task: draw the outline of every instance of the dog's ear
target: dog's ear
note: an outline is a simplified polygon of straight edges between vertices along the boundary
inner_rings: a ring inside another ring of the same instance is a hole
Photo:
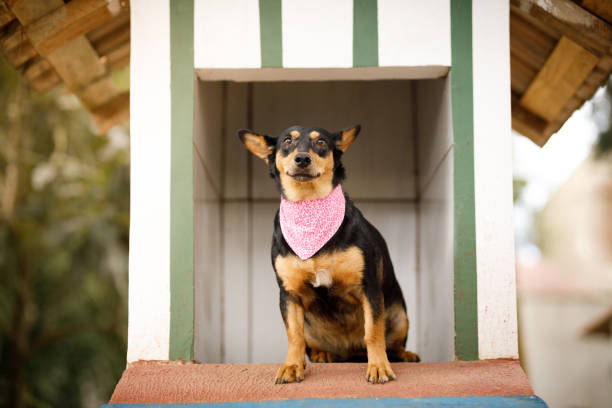
[[[336,147],[343,152],[347,150],[354,141],[360,131],[361,127],[360,125],[356,125],[352,127],[345,129],[341,131],[337,134]]]
[[[269,155],[273,153],[276,142],[276,138],[266,135],[258,134],[247,129],[242,129],[237,132],[238,137],[244,144],[248,150],[258,157],[264,160],[268,163],[269,161]]]

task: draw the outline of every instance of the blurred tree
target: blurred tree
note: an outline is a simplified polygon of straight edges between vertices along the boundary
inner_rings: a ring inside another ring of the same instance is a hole
[[[0,403],[8,407],[66,407],[97,406],[107,401],[125,366],[126,344],[127,255],[129,211],[129,159],[127,130],[119,130],[104,137],[94,136],[88,115],[73,96],[57,90],[40,96],[29,89],[5,61],[0,59]]]
[[[612,77],[608,81],[608,83],[605,90],[606,94],[607,105],[605,108],[610,117],[608,121],[606,130],[602,131],[599,135],[596,144],[595,150],[597,158],[601,158],[608,155],[612,150],[612,109],[610,109],[610,105],[612,105]],[[597,105],[595,108],[598,109]]]

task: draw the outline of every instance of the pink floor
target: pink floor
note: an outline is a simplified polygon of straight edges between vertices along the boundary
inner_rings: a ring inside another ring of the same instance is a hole
[[[110,403],[169,403],[202,402],[255,401],[312,398],[340,398],[395,397],[411,398],[435,396],[473,396],[490,395],[501,396],[532,395],[533,391],[524,373],[516,360],[487,360],[489,361],[437,363],[397,363],[391,364],[398,379],[383,385],[367,383],[365,379],[366,363],[309,364],[305,372],[305,380],[301,383],[274,385],[274,379],[278,364],[250,365],[199,364],[179,362],[140,362],[130,365],[124,373],[113,394]]]

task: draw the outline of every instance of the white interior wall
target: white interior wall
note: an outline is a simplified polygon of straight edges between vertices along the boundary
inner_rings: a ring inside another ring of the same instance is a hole
[[[417,157],[419,172],[417,181],[419,194],[418,245],[419,270],[418,275],[418,310],[419,336],[418,341],[420,354],[422,361],[454,361],[454,282],[453,200],[453,140],[450,95],[450,76],[442,79],[418,81],[416,85],[417,115]]]
[[[222,83],[206,82],[197,82],[194,108],[195,112],[194,125],[194,220],[195,304],[195,325],[196,339],[194,347],[195,360],[205,362],[221,362],[222,293],[221,234],[221,207],[220,203],[222,182],[221,138],[222,114]]]
[[[291,124],[314,125],[334,130],[360,123],[364,129],[343,159],[349,176],[343,187],[371,222],[377,226],[387,241],[397,276],[406,299],[411,326],[407,348],[419,352],[438,347],[424,342],[434,343],[445,350],[449,347],[439,336],[428,337],[419,334],[418,290],[417,269],[417,189],[415,140],[412,102],[414,83],[407,81],[346,81],[342,82],[226,83],[225,108],[221,107],[223,98],[222,83],[200,82],[197,88],[196,121],[196,181],[196,359],[203,362],[254,363],[282,362],[285,357],[287,341],[278,305],[278,290],[269,255],[274,213],[278,207],[279,196],[263,162],[255,157],[248,157],[246,151],[235,135],[236,130],[249,126],[249,86],[252,91],[251,128],[256,131],[276,135]],[[446,353],[432,352],[426,355],[431,360],[452,360]],[[445,321],[426,325],[432,331],[445,324],[449,325],[448,316],[438,313]],[[443,132],[445,127],[436,130],[430,126],[422,129],[434,136]],[[445,222],[436,226],[447,232]],[[435,180],[440,183],[449,178],[439,177]],[[443,333],[453,332],[451,324]],[[446,174],[446,170],[438,169],[437,174]],[[449,264],[431,265],[443,268]],[[221,154],[225,142],[225,158]],[[430,289],[439,283],[433,280]],[[430,104],[440,100],[432,97]]]

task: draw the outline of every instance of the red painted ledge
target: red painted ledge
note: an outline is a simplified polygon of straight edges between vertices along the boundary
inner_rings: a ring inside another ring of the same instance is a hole
[[[274,377],[279,364],[267,364],[261,365],[197,364],[178,361],[170,362],[140,361],[130,365],[123,374],[111,398],[110,403],[176,403],[199,402],[266,401],[290,399],[321,398],[341,398],[392,397],[411,398],[441,396],[505,396],[532,395],[533,391],[517,360],[502,359],[471,362],[429,363],[392,363],[397,379],[384,385],[367,383],[365,379],[366,364],[356,363],[308,364],[303,382],[279,385],[274,385]]]

